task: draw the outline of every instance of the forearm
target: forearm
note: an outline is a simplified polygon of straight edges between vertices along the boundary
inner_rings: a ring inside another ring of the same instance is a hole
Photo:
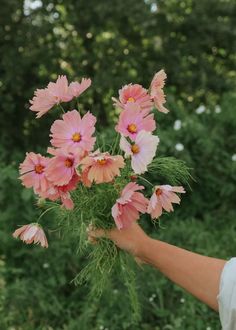
[[[208,305],[212,308],[217,311],[218,309],[217,297],[219,290],[220,275],[226,261],[224,260],[203,256],[177,247],[164,242],[152,239],[149,239],[147,243],[144,245],[144,249],[142,257],[143,261],[147,262],[155,267],[171,280]]]

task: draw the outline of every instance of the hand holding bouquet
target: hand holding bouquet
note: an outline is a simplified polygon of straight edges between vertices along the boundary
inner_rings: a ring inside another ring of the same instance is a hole
[[[115,128],[117,135],[115,140],[107,145],[101,145],[95,134],[96,117],[89,111],[82,115],[80,111],[79,97],[91,84],[91,80],[83,78],[81,82],[71,82],[69,85],[66,76],[59,76],[56,82],[50,82],[45,89],[37,89],[31,103],[30,110],[36,112],[36,117],[40,118],[50,110],[57,107],[63,112],[60,119],[55,120],[50,129],[51,146],[47,150],[49,156],[29,152],[20,167],[20,178],[25,188],[33,188],[34,192],[38,197],[41,205],[42,199],[47,201],[44,205],[45,209],[39,216],[38,221],[21,227],[14,232],[13,237],[20,237],[26,244],[34,243],[39,244],[43,247],[48,247],[48,241],[40,223],[43,215],[51,210],[55,210],[58,226],[61,230],[70,231],[75,238],[78,253],[90,257],[85,266],[76,278],[77,282],[90,281],[92,293],[101,293],[106,284],[109,274],[116,269],[120,271],[128,288],[132,302],[136,300],[134,286],[134,274],[131,270],[129,258],[123,253],[118,250],[112,242],[104,238],[100,239],[98,244],[92,249],[87,240],[86,230],[89,225],[95,228],[110,229],[115,226],[120,230],[127,228],[144,214],[149,214],[152,220],[159,219],[164,211],[169,212],[173,211],[173,204],[180,203],[179,194],[186,192],[180,184],[186,184],[189,178],[188,170],[184,162],[168,157],[156,157],[159,138],[155,133],[156,129],[153,108],[163,113],[169,113],[164,105],[166,101],[163,89],[165,84],[166,74],[162,69],[154,77],[148,90],[137,84],[126,85],[119,90],[119,99],[113,98],[114,104],[120,111],[119,119]],[[66,112],[61,103],[73,102],[76,98],[78,103],[78,109]],[[149,176],[154,176],[156,184],[151,183]]]

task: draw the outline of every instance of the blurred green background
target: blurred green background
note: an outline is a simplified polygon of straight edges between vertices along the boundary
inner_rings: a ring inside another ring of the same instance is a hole
[[[97,128],[105,136],[117,118],[111,100],[121,86],[130,82],[140,83],[148,87],[153,74],[162,68],[166,70],[168,77],[166,92],[170,115],[157,115],[160,140],[159,155],[174,156],[187,162],[195,179],[182,204],[171,216],[165,215],[162,219],[162,229],[153,231],[153,235],[173,244],[210,256],[229,258],[236,255],[236,40],[236,0],[230,0],[85,0],[1,0],[0,23],[0,121],[1,129],[0,166],[0,329],[47,330],[57,329],[102,330],[138,329],[145,330],[220,330],[218,315],[170,282],[155,270],[147,267],[142,270],[136,268],[139,295],[142,307],[142,319],[138,324],[132,325],[130,308],[124,292],[114,282],[99,300],[87,301],[88,286],[76,287],[71,281],[84,263],[74,252],[75,248],[69,237],[62,239],[54,231],[48,232],[50,247],[47,251],[38,247],[26,246],[12,238],[11,234],[17,225],[35,221],[37,210],[32,191],[23,189],[18,179],[18,165],[24,158],[26,151],[44,152],[49,142],[48,130],[56,114],[52,112],[38,121],[28,109],[34,90],[43,87],[60,74],[66,74],[70,80],[79,79],[84,76],[92,78],[92,88],[82,96],[81,101],[86,109],[91,109],[99,118]],[[54,220],[50,216],[46,219],[51,229],[54,225]]]

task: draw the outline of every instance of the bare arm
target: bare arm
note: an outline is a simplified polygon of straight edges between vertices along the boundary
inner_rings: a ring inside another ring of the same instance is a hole
[[[134,255],[136,259],[149,264],[155,267],[171,280],[208,305],[215,310],[218,311],[218,306],[217,297],[219,290],[220,275],[226,262],[227,261],[219,259],[203,256],[152,238],[148,237],[137,223],[133,223],[130,228],[121,230],[115,229],[108,232],[105,232],[101,230],[89,230],[89,239],[93,241],[100,237],[105,236],[114,241],[116,245]]]

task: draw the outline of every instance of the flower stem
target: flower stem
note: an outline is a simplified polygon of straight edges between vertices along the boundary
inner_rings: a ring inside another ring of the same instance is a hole
[[[137,177],[141,179],[153,187],[153,184],[149,181],[143,177],[141,176],[139,176]]]
[[[112,147],[111,148],[111,153],[113,154],[115,151],[117,147],[119,140],[119,133],[117,133],[116,136],[115,141]]]
[[[59,206],[57,205],[55,205],[47,209],[43,212],[41,214],[38,218],[37,221],[38,222],[46,213],[55,208]]]
[[[61,109],[64,114],[65,112],[65,111],[61,104],[59,103],[58,105],[60,109]]]

